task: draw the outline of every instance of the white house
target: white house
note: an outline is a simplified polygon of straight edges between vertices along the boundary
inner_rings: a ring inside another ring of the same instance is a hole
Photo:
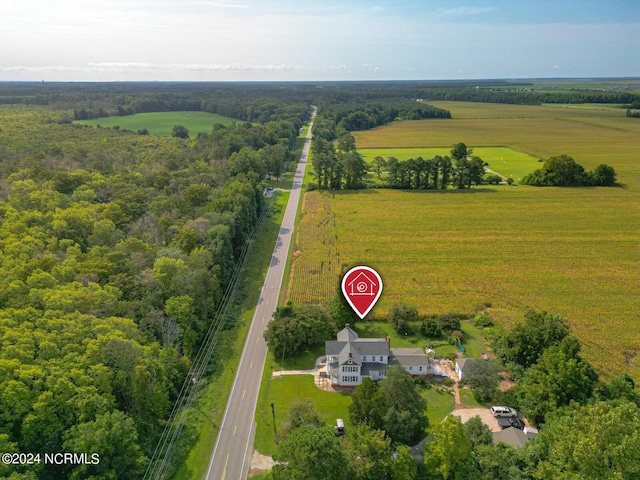
[[[456,358],[455,370],[460,380],[463,380],[465,371],[469,366],[475,362],[478,362],[482,360],[470,358]]]
[[[390,339],[376,338],[360,338],[348,325],[337,334],[337,341],[327,341],[325,345],[326,357],[326,371],[332,386],[341,387],[354,387],[361,384],[363,378],[368,377],[375,381],[386,377],[386,368],[390,365],[402,365],[412,376],[419,376],[432,377],[436,375],[445,376],[446,374],[440,369],[435,360],[431,358],[420,348],[390,348]]]

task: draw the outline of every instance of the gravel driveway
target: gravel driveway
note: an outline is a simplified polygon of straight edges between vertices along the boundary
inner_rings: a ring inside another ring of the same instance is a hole
[[[461,417],[462,423],[466,423],[469,419],[475,416],[479,416],[486,425],[490,428],[492,432],[498,432],[502,430],[498,424],[498,420],[492,415],[491,411],[487,408],[460,408],[452,411],[452,414]]]

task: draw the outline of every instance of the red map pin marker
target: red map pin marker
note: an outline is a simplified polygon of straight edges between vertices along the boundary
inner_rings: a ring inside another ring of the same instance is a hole
[[[363,319],[375,305],[381,294],[383,285],[380,275],[376,271],[369,267],[365,266],[358,266],[349,270],[344,276],[342,282],[342,292],[349,304],[360,318]]]

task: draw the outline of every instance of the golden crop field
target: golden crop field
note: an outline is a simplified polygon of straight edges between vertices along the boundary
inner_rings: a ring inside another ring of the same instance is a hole
[[[286,297],[295,304],[310,303],[321,303],[332,297],[336,291],[336,285],[334,279],[340,274],[339,263],[339,255],[336,250],[335,233],[335,216],[331,209],[331,201],[329,197],[325,196],[307,194],[303,198],[300,220],[296,229],[296,242],[291,270],[291,278],[295,278],[296,282],[289,282],[289,290]]]
[[[542,309],[565,316],[583,345],[583,353],[605,378],[625,370],[640,382],[640,166],[640,144],[637,131],[640,120],[624,117],[624,112],[611,109],[546,107],[434,102],[450,110],[455,119],[405,122],[355,134],[359,148],[442,146],[462,141],[471,146],[504,145],[541,158],[566,152],[589,169],[603,162],[615,167],[622,188],[582,188],[484,187],[463,191],[424,191],[372,190],[334,193],[310,192],[305,195],[304,215],[311,219],[319,211],[328,218],[335,216],[335,223],[315,221],[299,232],[298,257],[294,262],[292,291],[308,291],[316,284],[328,285],[324,300],[329,300],[337,284],[340,267],[366,263],[380,272],[384,282],[384,293],[371,315],[382,318],[393,303],[400,301],[416,305],[421,313],[441,313],[454,310],[472,313],[477,306],[490,302],[493,316],[505,326],[521,319],[526,308]],[[331,255],[335,268],[318,271],[318,261],[328,262]],[[318,248],[316,239],[322,239],[322,249]],[[314,279],[319,274],[327,279]]]

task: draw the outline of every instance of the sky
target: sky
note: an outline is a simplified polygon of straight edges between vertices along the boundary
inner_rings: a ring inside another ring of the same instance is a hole
[[[337,80],[409,80],[640,77],[640,0],[321,0],[2,0],[0,15],[0,81],[276,81]]]

